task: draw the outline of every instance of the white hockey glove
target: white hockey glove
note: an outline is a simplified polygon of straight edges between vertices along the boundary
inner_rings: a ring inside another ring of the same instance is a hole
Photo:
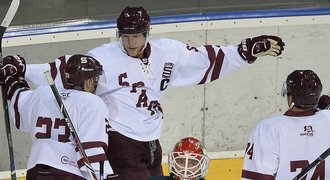
[[[239,45],[238,46],[238,52],[242,58],[251,64],[252,63],[257,59],[257,57],[268,55],[273,56],[275,57],[280,55],[284,49],[285,44],[280,37],[275,36],[263,35],[262,36],[258,36],[251,39],[252,38],[243,39]]]

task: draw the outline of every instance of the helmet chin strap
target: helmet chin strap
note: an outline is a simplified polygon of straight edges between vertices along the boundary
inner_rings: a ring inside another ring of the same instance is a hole
[[[295,103],[293,102],[292,101],[289,107],[291,110],[295,105]]]
[[[142,52],[143,54],[143,52],[147,46],[149,39],[149,32],[144,32],[146,33],[145,36],[145,42],[143,47],[138,54],[139,56]],[[126,51],[123,43],[122,40],[121,35],[120,37],[118,30],[117,33],[117,37],[119,40],[121,46],[121,50],[126,54],[129,56],[130,56],[127,51]]]
[[[139,56],[142,52],[143,54],[143,52],[147,45],[148,41],[148,37],[147,36],[143,47],[138,54]],[[121,39],[120,37],[121,50],[126,54],[129,56],[130,56],[127,51],[126,51]]]

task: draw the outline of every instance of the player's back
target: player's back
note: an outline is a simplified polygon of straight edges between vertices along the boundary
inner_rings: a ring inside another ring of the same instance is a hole
[[[328,141],[328,137],[330,137],[330,111],[318,111],[314,116],[292,117],[289,116],[290,120],[284,126],[282,134],[281,152],[280,159],[280,164],[278,172],[277,179],[282,179],[286,177],[284,172],[288,171],[289,167],[291,172],[297,172],[296,174],[302,171],[300,169],[305,167],[312,162],[327,149],[330,147],[330,141]],[[317,168],[312,170],[307,174],[307,179],[330,179],[330,159],[325,159],[327,160],[315,167]]]
[[[270,131],[274,131],[274,136],[277,133],[278,142],[279,162],[278,170],[275,178],[279,180],[286,179],[290,179],[302,171],[302,169],[312,162],[327,149],[330,147],[330,141],[327,140],[330,135],[330,111],[320,111],[312,115],[302,116],[298,114],[286,115],[279,119],[274,119],[274,129],[269,129]],[[327,177],[326,179],[330,178],[330,171],[326,171],[330,169],[330,160],[326,160],[308,173],[307,179],[315,179]]]
[[[68,127],[65,121],[53,94],[49,86],[42,86],[32,91],[31,90],[23,92],[19,95],[19,100],[17,106],[14,111],[10,111],[12,115],[15,115],[16,121],[16,125],[20,130],[31,133],[32,145],[27,167],[28,170],[32,168],[37,164],[43,164],[47,165],[82,176],[77,164],[77,155],[75,150],[76,146],[73,140]],[[77,98],[75,96],[93,94],[75,90],[68,90],[60,89],[60,93],[64,93],[64,97],[62,94],[62,99],[69,114],[73,115],[71,119],[74,126],[76,129],[78,124],[75,109],[77,110],[76,106],[81,106],[81,103],[77,103]],[[11,102],[11,106],[15,106],[15,102]]]

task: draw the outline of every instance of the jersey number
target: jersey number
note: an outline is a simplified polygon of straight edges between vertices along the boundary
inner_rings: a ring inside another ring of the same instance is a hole
[[[252,160],[253,156],[253,148],[254,144],[252,143],[253,144],[248,143],[245,151],[246,155],[248,155],[250,160]]]
[[[310,180],[325,180],[325,161],[322,161],[321,163],[316,166],[313,174],[312,175]],[[296,172],[298,168],[299,169],[303,169],[306,168],[309,164],[308,160],[300,160],[298,161],[291,161],[290,164],[291,172]],[[306,175],[305,177],[301,179],[304,180],[306,180]]]
[[[321,163],[317,165],[313,174],[310,180],[325,180],[325,161],[322,161]],[[300,160],[298,161],[291,161],[290,164],[290,172],[296,172],[298,168],[299,169],[303,169],[309,165],[309,164],[308,160]],[[254,143],[248,143],[245,152],[249,159],[252,160],[253,156],[253,149]],[[306,180],[306,175],[305,177],[301,179],[304,180]]]
[[[37,132],[34,136],[38,139],[48,139],[53,137],[51,137],[52,133],[52,129],[60,129],[61,126],[62,128],[63,126],[64,130],[63,134],[57,134],[57,140],[60,142],[69,142],[70,132],[70,131],[64,119],[56,118],[55,117],[54,125],[53,127],[53,122],[51,118],[45,117],[38,117],[36,124],[36,127],[42,127],[44,126],[45,131],[43,132]]]

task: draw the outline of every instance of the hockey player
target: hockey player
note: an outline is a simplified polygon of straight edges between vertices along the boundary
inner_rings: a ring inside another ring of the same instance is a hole
[[[7,77],[4,84],[6,96],[10,102],[9,107],[9,111],[16,126],[19,130],[31,133],[32,142],[32,146],[27,165],[27,180],[45,180],[52,179],[56,180],[81,179],[91,179],[84,164],[73,138],[57,104],[49,86],[42,86],[32,91],[24,78],[25,74],[25,59],[17,55],[11,55],[4,58],[5,67],[16,65],[15,75]],[[60,89],[62,99],[75,129],[91,164],[98,176],[100,173],[100,162],[104,168],[104,175],[113,174],[112,169],[107,159],[105,152],[107,148],[108,138],[106,130],[108,116],[108,110],[102,99],[93,94],[97,86],[99,77],[102,73],[102,67],[97,60],[89,56],[83,55],[73,55],[68,60],[65,70],[65,79],[69,89]]]
[[[316,108],[322,89],[322,84],[317,74],[310,70],[294,70],[287,78],[283,85],[282,91],[282,95],[287,97],[288,106],[291,107],[284,114],[266,119],[259,122],[251,133],[247,146],[242,173],[242,179],[275,179],[279,180],[288,179],[292,179],[297,175],[327,149],[330,147],[330,142],[327,140],[330,135],[330,111],[326,110],[317,111]],[[330,160],[326,159],[309,172],[306,179],[316,180],[317,179],[330,179],[330,174],[329,167]]]
[[[325,109],[330,110],[330,96],[325,94],[321,96],[319,102],[318,101],[318,105],[317,107],[322,110]]]
[[[170,176],[156,177],[151,177],[147,180],[204,180],[209,166],[209,159],[206,154],[206,150],[204,146],[200,141],[195,138],[191,137],[186,137],[177,142],[172,151],[168,156],[168,165]]]
[[[104,68],[104,73],[100,78],[99,86],[96,93],[103,99],[110,111],[109,121],[111,128],[109,132],[109,146],[107,155],[114,171],[119,173],[123,179],[134,180],[146,179],[151,175],[155,176],[163,174],[161,165],[162,151],[159,141],[163,122],[163,112],[160,102],[166,89],[171,86],[183,86],[204,84],[215,80],[248,63],[253,63],[260,56],[266,55],[277,56],[282,53],[284,44],[279,37],[266,35],[245,39],[237,46],[206,45],[201,47],[192,47],[176,40],[163,38],[155,40],[148,40],[150,27],[150,18],[143,7],[126,7],[117,19],[117,33],[118,41],[103,45],[89,51],[89,55],[99,60]],[[65,56],[49,64],[27,65],[26,79],[36,86],[47,82],[41,75],[46,69],[50,69],[56,79],[57,86],[65,86],[61,69],[65,66]]]

